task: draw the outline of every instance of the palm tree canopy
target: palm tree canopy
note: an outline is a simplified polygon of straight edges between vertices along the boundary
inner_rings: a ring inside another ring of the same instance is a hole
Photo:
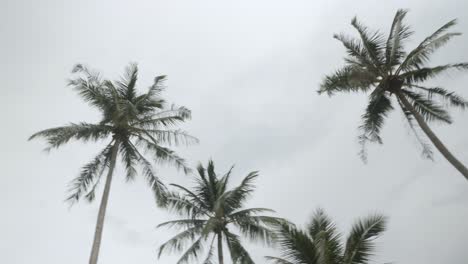
[[[157,226],[175,227],[184,230],[159,247],[159,257],[163,252],[180,251],[187,248],[177,263],[187,263],[192,260],[196,260],[203,250],[203,244],[209,243],[208,252],[203,263],[210,263],[214,248],[213,242],[217,236],[222,236],[229,250],[233,263],[253,263],[252,259],[241,243],[239,235],[235,234],[231,229],[237,229],[241,235],[253,241],[260,241],[268,244],[272,242],[273,238],[271,231],[271,226],[287,223],[284,219],[258,214],[263,212],[270,213],[275,211],[265,208],[244,208],[244,204],[255,188],[253,182],[258,176],[258,172],[250,172],[236,188],[228,189],[232,168],[221,177],[216,175],[213,161],[209,161],[206,170],[201,164],[197,167],[198,175],[195,179],[195,186],[191,189],[175,184],[171,184],[180,192],[170,192],[166,201],[167,208],[185,218],[178,220],[168,221]]]
[[[342,236],[337,230],[331,219],[325,214],[323,210],[319,209],[314,215],[309,223],[304,230],[298,228],[291,225],[282,225],[277,231],[276,238],[280,247],[281,257],[266,257],[271,263],[278,264],[363,264],[370,263],[372,254],[375,247],[374,240],[385,230],[386,222],[386,218],[379,215],[374,215],[358,221],[353,225],[352,229],[347,238],[345,244],[340,241]]]
[[[43,130],[32,135],[29,139],[42,138],[46,139],[48,144],[47,150],[60,147],[71,140],[94,141],[109,139],[111,141],[107,145],[96,157],[83,167],[79,176],[73,180],[70,186],[70,195],[67,200],[74,203],[84,196],[89,202],[95,198],[95,189],[98,184],[103,173],[109,166],[112,146],[116,146],[126,171],[127,180],[133,179],[137,172],[135,167],[140,166],[143,174],[157,197],[163,198],[165,192],[165,187],[154,172],[151,164],[140,151],[140,148],[151,155],[152,160],[159,163],[169,163],[187,172],[190,170],[183,159],[165,145],[177,145],[181,143],[189,144],[197,142],[197,139],[178,129],[174,129],[174,126],[190,118],[191,114],[190,110],[184,107],[168,106],[164,99],[160,96],[164,88],[165,76],[157,76],[147,92],[140,94],[136,88],[138,73],[138,68],[136,64],[131,64],[126,68],[124,77],[117,81],[111,81],[102,79],[99,74],[92,71],[79,63],[72,71],[74,75],[68,84],[79,94],[82,99],[100,111],[102,115],[100,122],[96,123],[81,122]]]
[[[452,70],[468,70],[468,62],[458,63],[435,66],[428,66],[427,63],[434,52],[460,33],[448,31],[456,24],[456,20],[451,20],[422,41],[417,47],[409,52],[404,51],[404,45],[413,34],[412,29],[403,23],[408,10],[398,10],[391,25],[389,34],[386,38],[381,32],[371,30],[354,18],[351,23],[358,33],[358,38],[349,37],[343,34],[337,34],[333,36],[343,44],[347,52],[345,60],[345,66],[324,78],[319,90],[319,94],[325,93],[331,96],[338,92],[370,92],[369,103],[362,117],[362,123],[359,128],[361,132],[359,138],[362,148],[361,155],[364,161],[366,157],[365,146],[366,142],[372,142],[383,143],[380,134],[385,118],[393,108],[390,96],[396,92],[401,92],[413,105],[416,110],[428,121],[439,121],[451,124],[452,120],[446,107],[456,107],[464,109],[468,106],[468,102],[459,95],[440,87],[428,87],[421,84],[430,79]],[[412,116],[402,105],[398,100],[412,129],[422,145],[423,153],[426,157],[431,158],[432,152],[429,147],[419,136]]]

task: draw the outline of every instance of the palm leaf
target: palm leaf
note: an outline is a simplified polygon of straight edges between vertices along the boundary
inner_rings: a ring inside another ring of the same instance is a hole
[[[380,136],[380,131],[383,126],[385,118],[388,115],[389,111],[393,109],[390,99],[383,93],[379,94],[370,96],[370,100],[365,112],[362,116],[362,123],[358,129],[362,132],[359,137],[359,141],[361,148],[360,155],[363,161],[367,161],[366,142],[376,142],[380,144],[383,142]]]
[[[414,109],[418,112],[424,117],[426,121],[432,121],[436,120],[445,122],[450,124],[452,121],[450,115],[440,106],[435,103],[429,99],[420,94],[403,89],[402,88],[402,92],[408,99],[413,105]]]
[[[353,227],[351,232],[348,237],[345,249],[344,258],[344,263],[349,264],[360,264],[367,263],[370,259],[374,245],[373,240],[381,234],[385,229],[386,225],[386,221],[385,217],[378,215],[374,215],[376,216],[369,217],[363,220],[357,222]]]
[[[111,131],[111,127],[104,125],[98,125],[86,123],[82,122],[77,124],[71,123],[70,125],[43,130],[36,133],[31,136],[28,140],[30,140],[41,137],[46,139],[49,146],[46,150],[49,150],[53,148],[57,148],[70,141],[71,139],[87,141],[95,141],[106,138],[110,135]]]

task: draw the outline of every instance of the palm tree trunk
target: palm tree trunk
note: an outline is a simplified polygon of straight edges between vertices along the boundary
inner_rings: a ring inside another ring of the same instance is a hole
[[[427,124],[422,116],[418,113],[401,92],[397,92],[398,97],[406,109],[410,111],[413,115],[421,128],[432,142],[434,145],[447,160],[468,180],[468,169],[450,152],[435,134],[430,128]]]
[[[109,169],[106,179],[105,185],[101,202],[99,210],[92,248],[91,255],[89,260],[89,264],[97,264],[101,241],[105,216],[109,195],[112,178],[118,152],[119,144],[117,140],[112,147],[111,154]]]
[[[218,264],[222,264],[224,263],[223,259],[223,255],[222,240],[222,234],[223,233],[219,232],[217,237],[218,239]]]

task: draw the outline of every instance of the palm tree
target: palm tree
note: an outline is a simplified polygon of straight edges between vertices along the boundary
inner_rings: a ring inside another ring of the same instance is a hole
[[[106,140],[107,144],[99,154],[83,167],[79,175],[71,182],[67,201],[74,203],[84,198],[91,202],[95,196],[95,191],[102,177],[103,173],[107,170],[104,189],[98,215],[93,244],[89,264],[97,263],[101,241],[104,221],[113,173],[119,155],[126,171],[126,180],[131,181],[137,173],[136,167],[139,166],[155,196],[160,203],[164,203],[166,188],[154,172],[151,163],[142,154],[141,149],[145,150],[155,162],[172,164],[188,173],[189,169],[186,165],[184,160],[173,151],[161,144],[171,145],[182,143],[190,143],[198,141],[181,130],[171,129],[171,127],[190,118],[191,113],[186,107],[166,107],[166,102],[159,96],[164,88],[163,83],[165,76],[156,77],[153,84],[146,93],[138,94],[136,88],[138,69],[134,63],[128,66],[122,79],[114,82],[102,79],[97,73],[91,71],[82,65],[78,64],[73,68],[74,77],[69,81],[69,85],[73,87],[84,100],[101,112],[102,117],[99,123],[76,123],[44,130],[34,134],[28,139],[45,138],[49,146],[47,150],[59,147],[73,139],[86,142]]]
[[[344,67],[325,77],[318,92],[326,93],[330,96],[338,92],[366,92],[371,91],[368,105],[362,117],[362,123],[359,128],[361,132],[359,139],[362,148],[360,153],[364,161],[366,160],[366,142],[373,142],[382,143],[380,133],[385,118],[393,108],[391,97],[394,95],[418,141],[422,144],[423,156],[432,159],[432,152],[429,145],[418,135],[420,128],[445,158],[468,180],[468,170],[444,145],[426,123],[430,121],[439,121],[450,124],[452,120],[446,109],[451,106],[465,109],[468,105],[466,100],[452,92],[440,87],[428,87],[421,84],[425,81],[452,70],[468,70],[468,63],[459,63],[436,66],[426,66],[431,54],[460,33],[448,32],[456,23],[456,19],[448,22],[422,41],[417,47],[408,53],[404,52],[403,45],[413,33],[408,26],[403,23],[404,18],[407,14],[407,10],[398,10],[391,26],[389,35],[385,38],[379,31],[371,31],[355,18],[351,22],[352,26],[356,29],[360,37],[359,39],[350,38],[340,33],[333,36],[342,43],[347,51]]]
[[[216,175],[213,161],[209,161],[206,170],[201,164],[197,167],[198,175],[192,190],[176,184],[171,184],[181,192],[169,192],[166,206],[185,218],[162,223],[157,227],[174,227],[184,229],[159,247],[158,258],[164,251],[181,251],[190,244],[177,263],[187,263],[193,259],[196,260],[203,250],[203,244],[208,243],[210,247],[203,263],[211,263],[215,241],[217,242],[218,264],[224,264],[223,239],[226,243],[233,263],[240,263],[245,264],[254,263],[246,249],[242,246],[239,235],[232,232],[231,227],[235,228],[244,236],[253,241],[261,241],[268,244],[272,241],[271,226],[286,222],[282,219],[258,214],[264,212],[274,212],[273,210],[264,208],[243,208],[246,200],[254,190],[253,180],[258,177],[258,172],[251,172],[244,178],[239,186],[229,190],[227,188],[232,168],[221,178]]]
[[[386,222],[385,217],[378,215],[371,216],[359,221],[353,225],[351,231],[346,240],[345,244],[340,241],[342,236],[337,230],[335,225],[322,209],[318,209],[314,215],[310,223],[306,226],[305,230],[301,230],[291,225],[284,224],[277,230],[277,241],[280,247],[281,257],[266,257],[271,263],[278,264],[360,264],[369,263],[373,251],[375,247],[374,240],[385,230]]]

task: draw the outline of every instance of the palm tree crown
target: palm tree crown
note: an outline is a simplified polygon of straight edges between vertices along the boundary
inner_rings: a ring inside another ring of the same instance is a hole
[[[274,211],[266,208],[243,208],[246,200],[254,190],[253,180],[258,176],[258,172],[251,172],[243,179],[240,185],[228,191],[228,185],[232,168],[221,178],[216,175],[213,162],[209,161],[206,170],[201,164],[197,167],[198,175],[196,179],[196,184],[192,190],[176,184],[171,184],[181,192],[171,192],[168,196],[166,207],[187,218],[162,223],[158,227],[164,226],[182,228],[181,232],[159,247],[159,256],[166,251],[180,251],[190,244],[177,263],[187,263],[192,259],[196,259],[203,249],[203,243],[209,243],[208,253],[203,263],[211,263],[214,248],[213,244],[217,238],[217,244],[219,263],[223,263],[223,238],[226,243],[233,263],[253,263],[249,254],[242,245],[239,236],[231,231],[231,227],[235,228],[243,235],[252,240],[268,243],[272,242],[271,226],[286,222],[285,220],[271,216],[257,215],[258,213]]]
[[[452,92],[440,87],[428,87],[421,84],[429,79],[451,70],[468,70],[468,63],[459,63],[434,66],[427,66],[430,55],[460,33],[448,32],[456,23],[456,19],[448,22],[422,41],[416,48],[409,52],[405,52],[403,45],[413,33],[409,27],[402,22],[407,14],[407,10],[397,10],[387,38],[378,31],[372,31],[359,22],[355,17],[350,24],[358,31],[359,39],[354,39],[342,34],[337,34],[333,37],[342,42],[347,52],[346,63],[344,67],[325,77],[318,92],[332,95],[338,92],[370,92],[369,103],[362,117],[362,123],[359,128],[361,132],[359,138],[362,149],[360,153],[362,158],[366,160],[365,143],[370,142],[383,143],[380,134],[386,116],[394,108],[391,99],[391,95],[396,95],[397,100],[422,147],[425,157],[432,158],[432,152],[428,145],[418,135],[420,126],[426,134],[430,134],[421,122],[428,121],[440,121],[451,124],[452,120],[446,108],[450,106],[464,109],[468,106],[468,102],[461,97]],[[443,152],[430,136],[428,135],[437,147]]]
[[[153,84],[146,93],[138,94],[136,88],[138,69],[136,65],[132,64],[126,68],[126,72],[122,79],[114,82],[106,80],[102,80],[98,74],[91,71],[79,63],[74,68],[75,77],[69,81],[69,85],[73,87],[83,99],[102,113],[101,121],[95,124],[83,122],[48,129],[35,133],[30,139],[41,137],[46,139],[49,145],[48,149],[57,148],[71,140],[92,141],[104,140],[110,138],[106,146],[98,155],[82,168],[80,175],[71,183],[70,196],[66,199],[71,202],[76,202],[83,196],[90,201],[95,198],[95,190],[103,173],[110,165],[113,147],[118,152],[125,167],[127,180],[133,179],[136,174],[136,166],[140,165],[148,183],[158,198],[162,198],[165,191],[165,187],[153,171],[151,164],[138,149],[142,148],[151,154],[152,160],[159,162],[168,162],[188,172],[189,168],[185,164],[184,160],[162,144],[192,143],[198,141],[181,130],[167,129],[172,126],[189,119],[191,114],[187,108],[173,106],[167,109],[166,102],[159,96],[164,88],[163,83],[165,76],[156,77]]]
[[[337,230],[335,225],[323,210],[319,209],[313,216],[311,221],[304,230],[299,229],[291,225],[284,224],[277,230],[277,239],[280,249],[281,257],[266,257],[271,263],[278,264],[364,264],[369,263],[373,251],[375,247],[374,240],[385,230],[386,222],[385,217],[378,215],[368,217],[354,224],[346,240],[345,245],[341,241],[341,235]]]

